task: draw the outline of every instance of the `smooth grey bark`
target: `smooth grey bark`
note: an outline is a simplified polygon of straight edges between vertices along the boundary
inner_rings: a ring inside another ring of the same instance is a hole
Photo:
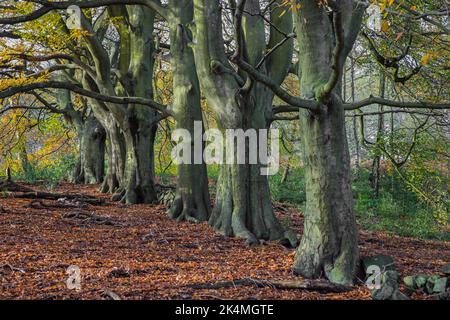
[[[173,112],[176,123],[176,128],[187,130],[194,139],[202,139],[202,137],[194,137],[194,121],[203,122],[200,97],[200,87],[195,66],[194,52],[190,46],[192,42],[192,34],[188,27],[193,18],[193,0],[171,0],[169,4],[172,14],[170,21],[171,57],[171,64],[173,72],[173,92],[174,96],[173,107]],[[169,211],[169,215],[172,219],[195,221],[205,221],[209,219],[211,213],[206,164],[203,161],[200,165],[194,163],[195,147],[192,143],[191,152],[191,164],[179,164],[177,186],[175,199]]]
[[[131,104],[126,107],[125,114],[122,125],[125,140],[126,150],[125,179],[122,202],[131,203],[157,203],[157,194],[154,181],[154,144],[157,127],[157,112],[144,106]],[[127,23],[119,28],[121,40],[121,55],[119,61],[119,67],[123,77],[122,83],[125,95],[153,98],[153,92],[152,88],[154,51],[153,34],[153,27],[155,16],[154,11],[143,6],[128,6],[121,9],[126,16]],[[129,52],[124,51],[128,48]]]
[[[101,191],[114,192],[113,199],[128,203],[153,203],[157,201],[156,189],[154,183],[154,155],[153,148],[157,125],[156,111],[145,106],[132,104],[124,105],[107,102],[103,103],[93,103],[93,111],[107,131],[109,145],[108,152],[108,174]],[[153,26],[155,14],[152,10],[144,6],[130,6],[116,6],[108,7],[108,14],[112,17],[120,17],[114,25],[119,31],[121,43],[119,61],[117,68],[112,68],[111,59],[102,43],[104,29],[95,29],[83,14],[81,21],[83,28],[89,32],[84,38],[94,67],[85,71],[83,86],[89,90],[110,96],[137,96],[152,99],[153,53]],[[114,70],[115,77],[111,76]]]
[[[103,193],[109,193],[114,194],[113,200],[117,201],[122,198],[118,196],[115,196],[118,190],[120,195],[120,189],[123,184],[125,167],[125,140],[113,118],[111,116],[110,121],[103,121],[107,134],[107,157],[108,169],[102,186],[100,191]]]
[[[73,105],[71,93],[67,90],[59,90],[57,94],[57,102],[66,119],[73,125],[77,132],[78,144],[78,151],[77,162],[70,178],[72,182],[79,184],[97,184],[102,183],[104,178],[105,158],[105,141],[106,133],[104,128],[94,116],[86,102],[81,110],[76,110]],[[66,80],[61,74],[60,77],[63,81]]]
[[[241,78],[244,74],[235,71],[228,61],[224,48],[220,3],[212,0],[194,0],[194,11],[196,32],[194,48],[199,79],[208,102],[212,108],[220,130],[224,133],[228,129],[267,129],[271,123],[273,93],[251,79]],[[267,176],[260,175],[261,164],[234,164],[220,164],[215,204],[209,223],[223,235],[241,237],[251,244],[259,243],[259,240],[283,240],[293,246],[297,243],[296,235],[282,227],[273,212]],[[246,2],[243,23],[244,35],[241,45],[245,47],[245,54],[251,64],[257,66],[269,48],[274,48],[282,37],[275,28],[271,28],[270,42],[266,45],[264,22],[260,15],[259,1],[251,0]],[[290,67],[293,46],[292,39],[288,41],[261,63],[261,69],[281,85]],[[289,11],[285,16],[281,15],[282,9],[275,9],[271,16],[272,22],[287,33],[292,32],[292,17]],[[249,148],[247,141],[245,148],[248,156]],[[281,4],[277,0],[274,6]]]
[[[357,237],[356,223],[353,210],[353,201],[350,178],[350,162],[345,130],[344,112],[341,103],[335,100],[326,107],[320,114],[312,115],[305,111],[301,111],[301,131],[304,149],[303,153],[305,165],[306,199],[304,233],[296,255],[294,271],[302,276],[313,278],[324,275],[333,282],[344,283],[352,282],[358,258]]]
[[[105,147],[106,133],[104,129],[98,121],[93,115],[89,115],[84,122],[79,135],[79,167],[76,172],[73,180],[75,183],[88,184],[98,184],[103,182],[105,171]]]
[[[304,98],[313,99],[321,103],[319,109],[314,111],[304,110],[300,111],[301,130],[304,152],[306,188],[306,203],[304,233],[295,257],[294,270],[297,274],[310,278],[325,276],[332,282],[344,284],[353,283],[359,258],[357,227],[354,213],[350,174],[350,161],[345,124],[345,118],[340,85],[329,88],[330,79],[336,79],[338,85],[341,80],[344,62],[352,48],[361,24],[363,10],[354,7],[353,2],[342,0],[331,18],[324,7],[315,1],[304,1],[302,7],[295,15],[297,40],[299,45],[300,79],[301,93]]]
[[[356,178],[359,178],[360,173],[361,161],[361,154],[360,139],[358,133],[359,130],[358,126],[358,122],[356,117],[353,117],[353,134],[355,146],[356,158]],[[350,56],[351,62],[351,100],[354,104],[356,98],[355,77],[355,61],[354,57]]]
[[[123,193],[123,186],[125,179],[125,171],[126,153],[124,136],[116,120],[116,118],[109,110],[106,104],[93,99],[87,99],[90,105],[94,116],[100,123],[106,131],[106,160],[108,164],[107,169],[100,192],[115,194],[116,192]],[[83,87],[93,91],[98,90],[95,81],[86,74],[84,74],[82,80]],[[122,198],[114,194],[113,198],[116,202]]]

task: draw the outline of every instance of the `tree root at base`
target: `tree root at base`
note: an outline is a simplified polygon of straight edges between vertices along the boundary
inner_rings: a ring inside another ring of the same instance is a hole
[[[237,286],[255,286],[261,288],[268,287],[283,290],[303,290],[334,293],[339,293],[352,291],[355,288],[348,286],[335,284],[322,280],[271,280],[259,279],[245,278],[231,281],[225,281],[214,283],[192,284],[186,286],[195,289],[212,289],[231,288]]]

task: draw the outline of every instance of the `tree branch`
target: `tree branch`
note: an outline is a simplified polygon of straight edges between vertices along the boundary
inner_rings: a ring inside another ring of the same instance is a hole
[[[26,84],[21,86],[11,87],[0,92],[0,99],[7,98],[19,93],[26,93],[38,89],[45,89],[49,88],[58,89],[65,89],[90,98],[105,102],[120,104],[136,104],[148,106],[160,112],[164,116],[168,116],[172,115],[168,107],[152,100],[139,97],[125,97],[109,96],[85,89],[73,83],[54,81],[47,81],[36,83]]]
[[[314,100],[308,100],[293,96],[274,82],[271,78],[264,74],[258,71],[251,65],[239,59],[235,59],[233,62],[235,63],[244,71],[257,81],[261,82],[274,92],[280,99],[289,104],[293,106],[298,108],[302,108],[312,110],[318,110],[320,103]]]
[[[355,110],[369,105],[376,104],[393,107],[404,108],[430,109],[442,110],[446,109],[450,109],[450,103],[435,103],[422,101],[416,102],[408,102],[396,101],[382,98],[378,97],[371,96],[364,100],[353,103],[344,104],[344,110]]]
[[[12,17],[0,18],[0,24],[6,24],[10,25],[22,23],[35,20],[54,10],[65,10],[70,6],[75,5],[81,8],[94,8],[112,5],[144,5],[154,10],[165,19],[169,19],[170,13],[167,8],[163,6],[156,0],[105,0],[71,1],[61,1],[31,0],[30,2],[41,4],[42,7],[28,14],[20,16]]]

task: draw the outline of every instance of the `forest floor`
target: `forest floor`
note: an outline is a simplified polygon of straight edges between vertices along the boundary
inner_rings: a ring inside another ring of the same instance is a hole
[[[306,290],[281,290],[270,287],[237,286],[229,288],[211,289],[194,289],[189,285],[247,278],[271,280],[299,279],[291,273],[295,251],[274,242],[252,247],[248,247],[242,240],[225,238],[213,231],[206,223],[196,224],[175,222],[168,219],[163,206],[133,205],[128,206],[110,202],[108,196],[97,194],[97,186],[76,186],[69,184],[63,184],[53,191],[63,193],[83,193],[105,199],[105,204],[98,206],[89,206],[83,210],[109,219],[83,219],[65,214],[72,212],[74,208],[55,208],[57,201],[45,200],[30,207],[31,199],[5,198],[0,194],[0,299],[101,299],[116,294],[122,299],[370,299],[370,291],[363,285],[355,286],[354,290],[344,293],[324,293]],[[384,254],[392,256],[400,275],[439,274],[442,266],[450,261],[450,243],[446,242],[420,240],[360,230],[359,248],[363,256]],[[277,205],[277,215],[284,221],[290,221],[291,227],[301,236],[302,230],[302,216],[293,209]],[[67,269],[71,265],[79,266],[81,273],[81,291],[69,290],[66,285]],[[417,292],[412,298],[424,299],[429,297]]]

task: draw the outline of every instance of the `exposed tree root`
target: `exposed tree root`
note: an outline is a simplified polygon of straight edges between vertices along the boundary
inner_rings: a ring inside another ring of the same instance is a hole
[[[56,204],[49,204],[39,199],[35,199],[30,202],[31,203],[26,206],[27,207],[34,209],[43,209],[60,208],[58,209],[65,208],[78,208],[82,209],[87,207],[89,205],[86,203],[78,201],[74,202],[68,201],[63,199],[59,199]]]
[[[270,280],[246,278],[244,279],[239,279],[231,281],[226,281],[214,283],[194,284],[187,286],[196,289],[215,289],[235,287],[240,285],[244,286],[269,287],[284,290],[303,290],[324,292],[339,293],[351,291],[355,288],[347,286],[332,283],[322,280]]]
[[[80,220],[81,224],[90,223],[101,225],[103,225],[120,226],[121,224],[112,220],[110,217],[100,216],[93,213],[88,212],[84,211],[73,211],[71,212],[63,213],[62,216],[65,219],[75,219]]]

